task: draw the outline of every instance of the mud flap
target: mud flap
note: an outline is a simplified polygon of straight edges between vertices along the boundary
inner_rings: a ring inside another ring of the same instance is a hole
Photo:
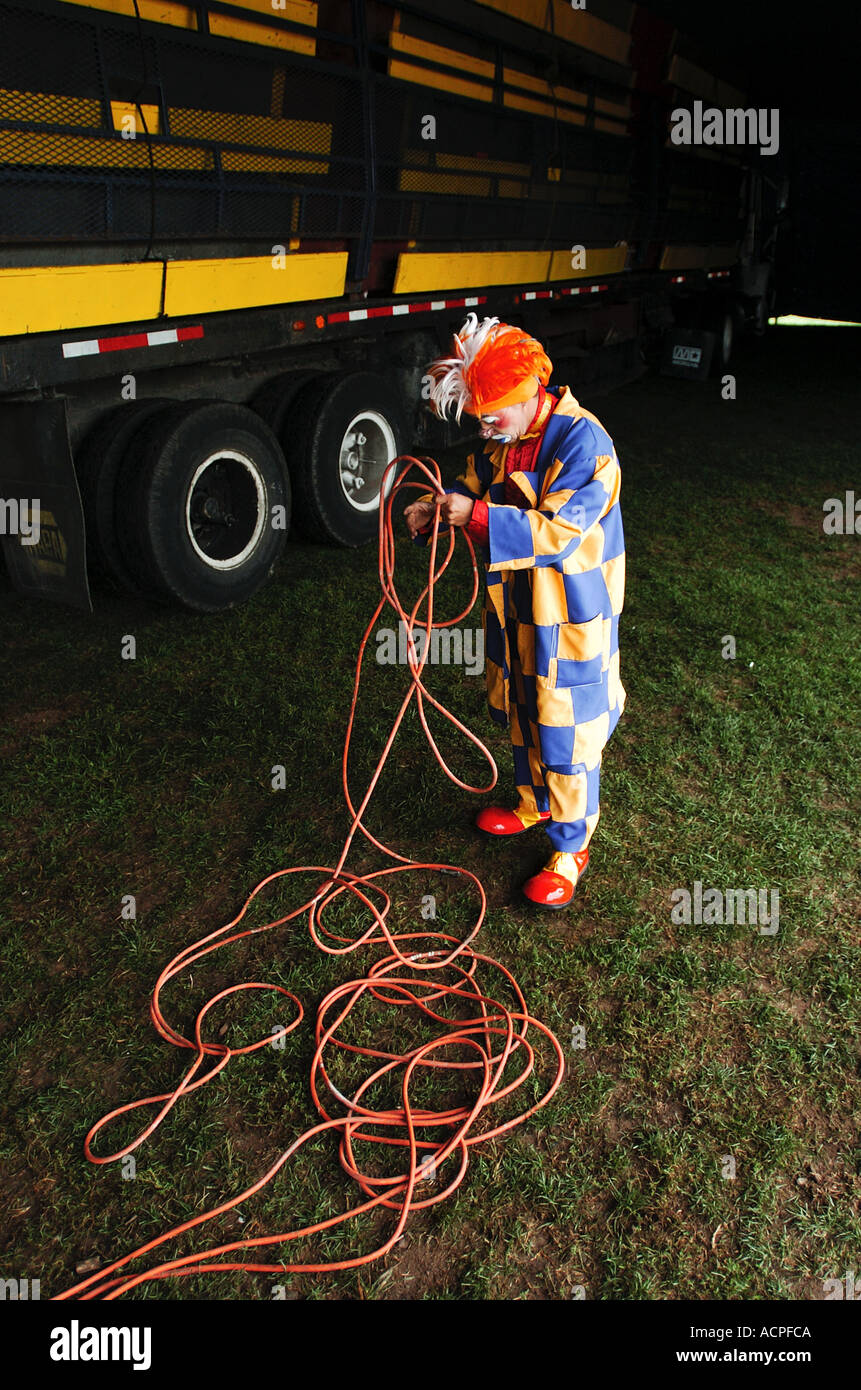
[[[660,369],[661,374],[678,376],[690,379],[706,379],[709,374],[716,338],[714,333],[674,326],[664,332],[663,355]]]
[[[86,567],[84,515],[72,458],[65,400],[0,403],[0,538],[7,567],[13,585],[20,593],[63,603],[92,612]]]

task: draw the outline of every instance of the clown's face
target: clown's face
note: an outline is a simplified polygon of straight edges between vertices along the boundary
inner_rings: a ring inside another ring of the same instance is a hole
[[[491,414],[478,417],[481,437],[499,442],[512,442],[523,436],[528,430],[536,414],[538,401],[538,392],[529,401],[499,408]]]

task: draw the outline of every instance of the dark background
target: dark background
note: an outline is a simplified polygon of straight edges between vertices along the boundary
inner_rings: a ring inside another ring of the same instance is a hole
[[[645,0],[645,7],[700,43],[703,67],[720,66],[722,77],[746,89],[749,105],[755,92],[762,105],[775,105],[798,116],[821,120],[831,118],[853,122],[858,130],[858,65],[861,52],[861,9],[848,3],[787,4],[777,0]]]

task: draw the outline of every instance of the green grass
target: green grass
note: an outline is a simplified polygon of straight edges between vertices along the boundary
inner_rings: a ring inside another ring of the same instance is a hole
[[[489,911],[476,946],[512,970],[532,1012],[558,1034],[568,1071],[553,1102],[524,1126],[472,1152],[467,1178],[449,1202],[417,1214],[390,1256],[358,1271],[317,1276],[222,1274],[149,1284],[135,1294],[148,1299],[268,1298],[279,1281],[303,1298],[568,1299],[579,1284],[590,1299],[821,1299],[823,1280],[859,1267],[859,1216],[857,767],[859,758],[858,535],[823,536],[822,502],[855,487],[858,421],[847,330],[780,331],[738,359],[738,400],[722,402],[719,389],[652,377],[587,404],[609,428],[621,457],[629,587],[620,632],[627,710],[605,753],[600,820],[589,873],[568,913],[540,915],[519,898],[518,885],[547,854],[540,829],[513,844],[485,846],[470,831],[478,800],[445,781],[411,711],[365,820],[375,835],[406,856],[465,865],[483,880]],[[232,919],[257,881],[280,867],[336,863],[349,822],[340,787],[340,755],[357,644],[379,594],[374,547],[351,553],[291,543],[275,580],[242,610],[204,620],[97,592],[93,619],[3,591],[7,677],[2,734],[3,1093],[0,1156],[4,1196],[2,1277],[41,1278],[43,1298],[76,1282],[75,1265],[92,1256],[104,1262],[242,1190],[317,1118],[307,1090],[316,1006],[332,986],[366,971],[377,951],[325,957],[312,946],[303,917],[219,952],[164,991],[165,1015],[185,1031],[208,996],[243,978],[276,982],[301,997],[307,1016],[285,1047],[235,1059],[213,1085],[183,1100],[137,1154],[136,1180],[83,1159],[82,1136],[107,1108],[174,1086],[188,1060],[154,1034],[147,1004],[158,970],[184,945]],[[179,1248],[298,1227],[360,1200],[338,1164],[335,1141],[325,1136],[302,1148],[266,1190]],[[671,893],[698,880],[708,886],[780,890],[780,930],[673,923]],[[361,793],[405,688],[402,668],[376,666],[372,652],[355,733],[352,788]],[[400,930],[421,930],[421,894],[438,896],[437,929],[463,934],[474,918],[475,898],[458,879],[413,873],[389,880]],[[492,748],[506,795],[511,766],[506,737],[484,714],[482,678],[444,666],[426,668],[429,687]],[[340,1260],[373,1249],[392,1228],[393,1214],[378,1211],[279,1255]],[[225,1001],[210,1019],[237,1046],[288,1020],[270,994]],[[401,1044],[429,1034],[390,1008],[362,1006],[349,1023],[353,1041]],[[262,926],[310,896],[314,878],[288,875],[260,894],[245,922]],[[442,749],[464,781],[485,781],[484,762],[433,715]],[[417,592],[427,556],[403,539],[398,556],[401,594]],[[469,576],[464,551],[441,586],[442,613],[457,612]],[[139,1129],[142,1111],[106,1130],[96,1149],[114,1149]],[[357,839],[346,866],[360,872],[385,865],[367,843]],[[328,920],[346,935],[365,926],[357,906],[346,901]],[[445,1103],[438,1076],[417,1083],[421,1100]],[[271,790],[271,768],[286,765],[290,790]],[[137,660],[120,660],[123,635],[136,636]],[[136,895],[137,919],[121,918],[122,895]],[[738,644],[735,661],[720,656],[726,633]],[[349,1085],[350,1068],[340,1058],[332,1074]],[[586,1047],[572,1047],[573,1025],[584,1026]]]

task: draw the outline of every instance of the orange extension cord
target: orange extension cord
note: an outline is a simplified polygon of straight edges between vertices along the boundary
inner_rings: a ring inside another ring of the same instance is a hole
[[[565,1075],[562,1049],[550,1029],[528,1014],[519,986],[505,967],[471,948],[487,910],[480,879],[463,867],[413,861],[380,843],[361,822],[412,697],[437,763],[457,786],[481,794],[495,787],[498,771],[489,750],[427,690],[421,678],[433,629],[455,625],[470,612],[478,593],[479,575],[471,540],[462,532],[472,559],[473,589],[465,610],[447,622],[434,621],[434,589],[453,556],[456,532],[449,528],[447,555],[436,569],[442,486],[438,463],[405,455],[387,465],[382,492],[392,468],[405,464],[379,514],[379,568],[382,596],[360,643],[342,761],[343,792],[353,820],[336,868],[313,866],[279,870],[258,883],[235,919],[184,949],[161,971],[151,999],[150,1016],[163,1039],[196,1055],[176,1090],[140,1099],[112,1110],[92,1127],[83,1143],[87,1158],[96,1165],[119,1161],[147,1139],[181,1098],[211,1081],[234,1057],[259,1050],[296,1029],[304,1018],[301,1002],[282,986],[250,980],[215,993],[197,1014],[192,1042],[164,1018],[159,1000],[165,985],[198,961],[242,938],[278,927],[307,911],[311,938],[323,952],[340,956],[364,946],[385,945],[389,950],[362,976],[333,989],[319,1006],[310,1081],[313,1101],[322,1119],[294,1141],[256,1182],[228,1201],[169,1230],[62,1293],[56,1299],[113,1300],[146,1281],[220,1270],[246,1270],[280,1275],[356,1268],[381,1258],[399,1241],[411,1213],[443,1201],[460,1185],[467,1171],[470,1145],[484,1143],[523,1122],[548,1103]],[[304,1143],[327,1131],[340,1135],[339,1162],[369,1200],[301,1229],[227,1243],[135,1272],[114,1273],[178,1236],[242,1204],[266,1186]],[[411,681],[359,809],[354,808],[348,785],[348,758],[366,644],[387,602],[412,634],[426,597],[425,648],[420,662],[411,640],[407,641]],[[392,933],[387,922],[391,901],[380,881],[392,873],[439,871],[468,879],[481,903],[476,923],[464,940],[437,931]],[[398,1212],[397,1222],[385,1242],[370,1253],[345,1260],[308,1263],[260,1263],[219,1257],[307,1238],[379,1206]],[[404,488],[427,490],[428,482],[437,498],[431,537],[428,583],[407,615],[395,590],[392,506]],[[297,1015],[289,1025],[243,1048],[203,1040],[205,1016],[223,999],[245,990],[267,990],[291,999]],[[340,1028],[365,994],[384,1004],[416,1011],[442,1028],[441,1035],[402,1054],[348,1044],[337,1036]],[[424,701],[434,706],[483,752],[493,773],[487,787],[473,787],[457,778],[443,758],[427,724]],[[233,932],[262,888],[287,874],[320,874],[323,883],[314,896],[286,916],[260,927]],[[415,1068],[478,1073],[474,1101],[445,1110],[415,1109],[409,1096]],[[534,1072],[537,1054],[528,1036],[530,1028],[543,1035],[555,1053],[556,1070],[539,1100],[503,1123],[483,1119]],[[102,1158],[91,1152],[93,1138],[114,1118],[147,1105],[158,1107],[156,1115],[130,1144]],[[370,911],[371,924],[357,939],[339,936],[323,926],[323,910],[343,893],[350,893]],[[329,1047],[380,1063],[348,1098],[329,1079],[323,1059]],[[344,866],[356,830],[399,865],[359,876]],[[396,1175],[380,1176],[363,1171],[355,1150],[361,1143],[404,1149],[405,1166]],[[375,1110],[363,1097],[382,1079],[401,1069],[401,1107]],[[453,1156],[456,1170],[444,1189],[421,1199],[414,1198],[415,1187]],[[478,985],[478,970],[497,970],[518,1003],[511,1009]],[[470,1016],[454,1020],[430,1006],[444,1000]],[[509,1058],[522,1053],[520,1073],[502,1085]],[[346,1113],[329,1114],[330,1095]],[[418,468],[427,482],[405,481]]]

